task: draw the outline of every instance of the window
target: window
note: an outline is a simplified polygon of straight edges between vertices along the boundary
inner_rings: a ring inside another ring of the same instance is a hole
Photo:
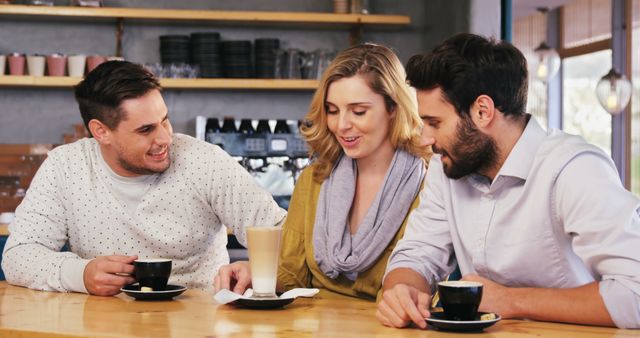
[[[562,60],[561,82],[562,92],[561,112],[562,126],[566,133],[582,135],[587,141],[600,147],[608,154],[612,154],[612,135],[612,122],[612,118],[600,105],[595,95],[595,87],[600,78],[608,72],[612,64],[612,36],[611,32],[612,18],[612,0],[572,0],[559,8],[557,39],[559,43],[558,52]],[[629,154],[627,171],[630,175],[629,188],[634,194],[640,196],[640,52],[640,0],[627,0],[625,11],[626,21],[631,23],[627,40],[628,64],[631,68],[628,72],[633,86],[630,106],[631,116],[628,122],[630,143],[624,144],[625,154]],[[534,49],[540,42],[545,40],[546,29],[543,17],[537,13],[532,16],[514,19],[513,42],[530,59]],[[547,120],[547,87],[539,81],[531,81],[530,88],[528,110],[542,122]],[[559,117],[554,108],[552,118]],[[553,108],[559,107],[554,101]]]
[[[607,153],[611,154],[612,127],[611,122],[611,115],[602,108],[595,95],[595,87],[600,78],[610,70],[612,57],[611,50],[605,50],[563,59],[563,99],[563,130],[569,134],[582,135],[587,141],[600,147]]]
[[[562,103],[562,114],[563,128],[565,132],[583,136],[587,141],[600,147],[607,153],[611,154],[612,127],[611,116],[600,105],[595,95],[595,87],[600,78],[608,72],[612,64],[612,53],[610,49],[612,4],[611,0],[575,0],[562,8],[561,46],[559,53],[562,59],[562,88],[563,92]],[[581,20],[573,20],[569,18],[581,18]]]

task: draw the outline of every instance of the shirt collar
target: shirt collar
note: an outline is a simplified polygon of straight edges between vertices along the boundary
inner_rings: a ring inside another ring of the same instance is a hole
[[[537,120],[529,115],[529,120],[522,134],[513,148],[496,176],[496,178],[500,176],[510,176],[519,178],[526,180],[528,176],[538,149],[541,145],[547,136],[547,134],[538,123]]]

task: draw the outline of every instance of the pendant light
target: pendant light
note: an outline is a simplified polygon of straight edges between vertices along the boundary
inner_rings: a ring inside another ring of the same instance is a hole
[[[622,112],[626,107],[629,102],[631,95],[631,83],[625,75],[618,73],[613,67],[609,72],[598,81],[596,88],[596,95],[599,102],[607,112],[613,115],[616,115]]]
[[[556,50],[552,48],[544,41],[534,49],[535,58],[533,70],[533,74],[535,78],[545,83],[546,83],[557,74],[560,67],[560,58]],[[544,7],[541,7],[536,9],[545,16],[545,24],[547,27],[547,18],[548,8]]]

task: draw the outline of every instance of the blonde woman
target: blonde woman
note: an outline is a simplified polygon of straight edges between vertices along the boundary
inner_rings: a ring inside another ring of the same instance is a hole
[[[415,94],[405,82],[404,68],[394,53],[388,48],[373,44],[363,44],[343,50],[327,69],[314,96],[301,131],[309,146],[314,161],[300,176],[292,196],[288,216],[284,225],[278,279],[279,291],[299,287],[314,287],[341,294],[374,300],[378,294],[389,255],[403,234],[407,216],[418,204],[418,194],[425,175],[429,149],[420,145],[422,124],[416,109]],[[241,294],[250,284],[250,272],[248,262],[237,262],[220,268],[215,284],[216,291],[225,287]]]

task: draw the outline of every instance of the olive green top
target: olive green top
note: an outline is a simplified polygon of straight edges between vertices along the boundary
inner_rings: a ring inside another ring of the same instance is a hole
[[[335,280],[328,277],[321,271],[314,258],[313,237],[313,229],[315,221],[317,203],[322,184],[313,180],[314,165],[311,165],[302,172],[296,184],[289,207],[288,215],[284,224],[278,278],[278,285],[285,290],[301,287],[308,288],[319,288],[323,294],[327,294],[325,290],[345,295],[372,300],[377,298],[381,285],[388,259],[398,240],[403,236],[409,213],[419,205],[419,193],[415,198],[401,226],[395,236],[374,265],[365,271],[358,273],[356,280],[352,281],[341,274]]]

